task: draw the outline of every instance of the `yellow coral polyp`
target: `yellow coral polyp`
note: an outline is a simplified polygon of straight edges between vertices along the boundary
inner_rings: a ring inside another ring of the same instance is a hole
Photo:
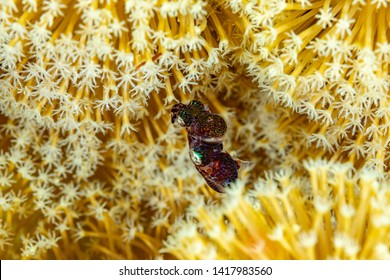
[[[33,1],[15,1],[2,7],[1,29],[5,30],[0,38],[2,52],[0,53],[2,84],[1,94],[8,97],[2,103],[7,116],[35,121],[39,126],[69,131],[83,126],[97,132],[107,132],[119,125],[121,136],[137,131],[137,121],[147,115],[145,108],[150,103],[154,106],[161,105],[150,101],[150,96],[161,92],[169,102],[177,98],[172,93],[176,91],[183,95],[189,92],[191,86],[200,80],[205,70],[209,70],[219,62],[215,55],[220,51],[218,37],[227,42],[223,29],[211,27],[220,25],[216,16],[206,17],[208,4],[203,1],[190,1],[185,4],[180,2],[138,1],[92,1],[86,0],[74,1],[46,0],[41,2]]]
[[[348,164],[335,164],[331,162],[310,160],[305,163],[308,175],[298,177],[292,173],[279,173],[269,174],[265,180],[261,179],[256,182],[253,190],[245,191],[244,184],[237,186],[238,190],[231,191],[222,201],[221,205],[207,205],[199,201],[196,210],[190,210],[188,220],[175,222],[176,229],[166,242],[164,250],[180,258],[201,259],[209,257],[213,259],[371,259],[386,258],[389,246],[383,246],[386,242],[389,233],[388,212],[390,194],[387,181],[383,181],[370,171],[365,171],[359,174]],[[203,244],[203,250],[196,250],[189,244]],[[214,254],[206,254],[205,248]]]
[[[374,168],[381,172],[387,172],[388,160],[387,138],[388,132],[389,58],[389,28],[386,19],[389,9],[383,1],[334,1],[328,0],[286,4],[284,8],[275,12],[272,22],[259,22],[252,14],[254,10],[242,8],[241,12],[247,15],[249,21],[241,23],[240,30],[247,30],[245,52],[238,52],[238,61],[250,70],[249,74],[275,102],[290,109],[290,115],[302,122],[302,137],[298,140],[312,149],[338,153],[335,158],[354,163],[356,167]],[[290,122],[290,116],[286,115],[285,119],[280,120],[282,128],[286,126],[285,122]],[[258,48],[253,49],[253,41],[257,41]],[[305,114],[308,120],[298,117]],[[239,60],[245,54],[245,59]]]
[[[217,1],[193,0],[162,1],[118,0],[0,0],[0,255],[2,259],[298,259],[389,259],[389,151],[388,147],[389,43],[388,7],[384,1],[318,0]],[[192,99],[199,99],[224,118],[228,126],[223,148],[234,156],[255,163],[250,169],[242,166],[237,184],[224,195],[215,193],[207,187],[190,160],[184,131],[170,124],[169,110],[174,102],[187,102]]]

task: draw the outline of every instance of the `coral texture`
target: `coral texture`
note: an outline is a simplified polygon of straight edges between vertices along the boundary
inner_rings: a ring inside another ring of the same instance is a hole
[[[390,229],[389,122],[390,7],[387,0],[264,0],[252,1],[230,0],[0,0],[0,258],[5,259],[152,259],[160,258],[199,259],[367,259],[390,258]],[[190,161],[184,132],[170,123],[169,111],[176,102],[187,102],[196,97],[224,118],[228,126],[223,146],[240,159],[254,161],[254,166],[241,170],[237,183],[225,194],[218,194],[209,189]]]

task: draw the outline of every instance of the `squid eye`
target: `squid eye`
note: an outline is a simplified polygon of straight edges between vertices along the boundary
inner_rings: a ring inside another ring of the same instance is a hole
[[[204,106],[202,102],[198,100],[192,100],[189,104],[190,107],[194,109],[196,109],[203,110],[204,108]]]
[[[192,161],[197,165],[201,165],[202,163],[202,157],[203,157],[198,151],[192,150],[190,154]]]
[[[179,125],[184,126],[189,126],[191,123],[191,116],[189,112],[183,110],[183,111],[180,112],[178,117],[177,120],[179,124]]]

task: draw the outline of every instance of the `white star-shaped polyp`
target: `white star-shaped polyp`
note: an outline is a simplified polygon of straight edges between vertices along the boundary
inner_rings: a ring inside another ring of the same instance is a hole
[[[346,34],[350,35],[352,31],[351,29],[351,25],[355,22],[355,19],[348,19],[348,17],[344,17],[344,18],[339,19],[336,25],[336,32],[342,36],[340,37],[344,37]]]
[[[332,21],[336,21],[335,20],[331,11],[333,9],[329,8],[325,10],[321,8],[319,11],[319,14],[316,14],[315,16],[318,20],[317,24],[322,26],[321,27],[324,29],[328,26],[332,26],[333,25]]]
[[[390,1],[386,0],[373,0],[372,3],[372,4],[376,4],[376,7],[377,9],[382,7],[386,8],[387,7],[387,3]]]

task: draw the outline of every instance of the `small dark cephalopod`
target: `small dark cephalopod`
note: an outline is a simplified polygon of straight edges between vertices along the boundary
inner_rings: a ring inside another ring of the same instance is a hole
[[[196,168],[211,188],[218,192],[225,192],[225,189],[237,180],[238,176],[238,171],[240,167],[240,161],[231,157],[228,153],[223,151],[223,139],[227,129],[226,121],[220,116],[211,112],[203,103],[197,100],[193,100],[187,104],[178,103],[173,106],[171,112],[171,122],[176,123],[187,129],[190,157]]]

